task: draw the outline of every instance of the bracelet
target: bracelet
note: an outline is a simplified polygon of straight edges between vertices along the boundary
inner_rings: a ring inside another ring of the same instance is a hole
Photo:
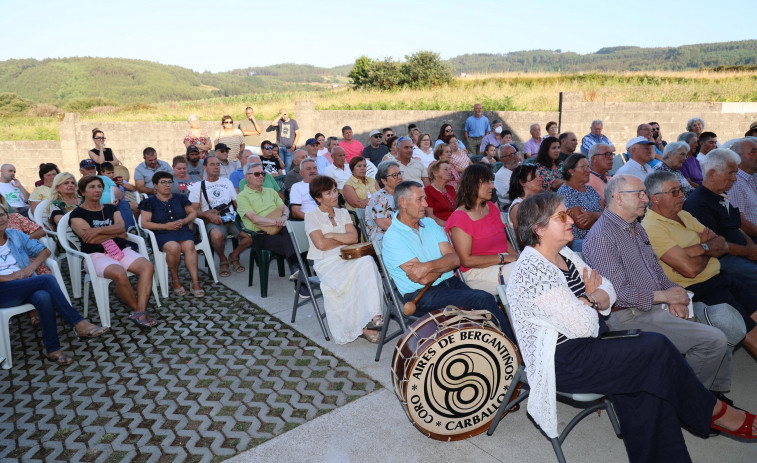
[[[500,253],[498,254],[499,258],[499,265],[503,265],[504,264],[505,256],[503,253]]]
[[[597,309],[599,308],[599,304],[597,303],[596,299],[591,296],[590,294],[585,293],[578,297],[583,297],[589,304],[593,309]]]

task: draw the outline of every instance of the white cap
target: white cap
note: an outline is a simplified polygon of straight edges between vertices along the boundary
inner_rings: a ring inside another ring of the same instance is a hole
[[[632,146],[637,144],[648,145],[654,145],[655,143],[642,136],[638,136],[629,140],[626,145],[626,149],[628,150]]]

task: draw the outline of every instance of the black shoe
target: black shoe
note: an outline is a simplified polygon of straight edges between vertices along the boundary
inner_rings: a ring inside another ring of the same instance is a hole
[[[302,286],[301,284],[299,291],[299,295],[300,299],[308,299],[312,296],[311,295],[307,287],[303,284]],[[296,288],[295,286],[295,290],[296,292]]]
[[[733,401],[726,396],[723,392],[711,391],[709,392],[713,393],[716,397],[717,399],[723,402],[729,406],[735,408],[734,403]]]

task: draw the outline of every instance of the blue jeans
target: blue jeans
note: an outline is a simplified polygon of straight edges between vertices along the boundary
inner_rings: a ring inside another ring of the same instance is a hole
[[[287,148],[282,145],[279,145],[279,156],[284,164],[284,168],[287,172],[291,169],[292,155]]]
[[[515,338],[506,315],[499,307],[494,296],[482,290],[471,289],[455,275],[435,286],[429,288],[416,304],[416,315],[422,315],[434,310],[450,305],[471,310],[487,310],[498,320],[501,330],[512,342],[516,343]],[[421,290],[403,295],[404,302],[411,301]]]
[[[36,275],[28,278],[0,283],[0,291],[4,295],[0,301],[0,307],[7,308],[29,303],[35,306],[39,317],[43,336],[43,341],[47,353],[54,352],[60,349],[60,345],[57,332],[55,311],[59,313],[65,322],[72,327],[83,320],[82,316],[72,307],[59,287],[57,280],[52,275],[46,274],[44,275]]]
[[[753,289],[757,287],[757,262],[747,259],[749,258],[730,255],[725,255],[719,258],[721,264],[721,268],[729,274],[743,283],[748,287]]]
[[[136,225],[132,211],[128,201],[122,198],[118,205],[118,210],[121,214],[126,230],[129,230],[130,227],[136,227]]]

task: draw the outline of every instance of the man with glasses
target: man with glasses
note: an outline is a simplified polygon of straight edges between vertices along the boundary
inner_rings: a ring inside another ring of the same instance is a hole
[[[276,131],[277,138],[276,138],[282,160],[284,169],[289,169],[291,164],[292,152],[297,148],[297,144],[300,136],[300,130],[297,121],[290,118],[286,109],[282,108],[279,111],[279,116],[271,122],[269,126],[266,130],[268,132]]]
[[[369,138],[370,144],[363,149],[361,156],[371,161],[374,165],[378,165],[386,154],[389,153],[389,149],[386,145],[382,143],[383,137],[382,133],[377,130],[372,130],[369,134]]]
[[[270,141],[266,140],[261,143],[260,150],[261,162],[265,171],[274,176],[285,175],[284,166],[282,160],[278,157],[275,156],[274,147]]]
[[[722,393],[729,390],[731,375],[729,362],[726,358],[727,338],[721,330],[707,325],[689,322],[688,305],[690,301],[685,289],[668,278],[659,263],[645,231],[637,219],[644,215],[649,200],[644,184],[639,178],[629,175],[616,175],[608,183],[605,189],[606,208],[586,237],[583,248],[584,257],[587,264],[612,283],[617,295],[616,303],[606,323],[611,330],[641,329],[660,333],[668,337],[684,356],[699,380],[709,389]]]
[[[668,143],[662,139],[660,127],[659,123],[655,122],[648,122],[652,129],[652,139],[655,143],[655,152],[659,154],[663,152],[665,147]]]
[[[494,174],[494,184],[501,206],[504,208],[510,204],[508,192],[510,187],[510,180],[514,169],[523,162],[523,159],[513,146],[509,144],[504,144],[499,147],[500,160],[504,165]]]
[[[630,158],[616,173],[616,175],[631,175],[636,177],[643,181],[648,174],[652,172],[652,168],[648,164],[654,157],[653,147],[654,143],[644,136],[637,136],[628,141],[626,145]]]
[[[388,139],[394,136],[392,128],[386,128],[382,129],[382,135],[381,144],[385,146]]]
[[[143,150],[143,157],[144,161],[137,166],[134,173],[135,186],[139,192],[150,195],[155,194],[155,192],[152,180],[153,176],[156,172],[163,171],[173,174],[173,170],[170,164],[164,161],[158,159],[157,151],[153,147],[148,147]]]
[[[608,172],[612,169],[615,147],[612,145],[604,143],[597,143],[590,148],[588,157],[591,168],[589,182],[586,184],[593,187],[599,194],[602,200],[604,200],[604,189],[611,177]]]
[[[229,161],[229,156],[230,150],[228,146],[222,143],[220,143],[215,146],[215,157],[219,160],[220,164],[220,176],[228,179],[232,173],[236,170],[241,167],[239,160],[233,161]]]

